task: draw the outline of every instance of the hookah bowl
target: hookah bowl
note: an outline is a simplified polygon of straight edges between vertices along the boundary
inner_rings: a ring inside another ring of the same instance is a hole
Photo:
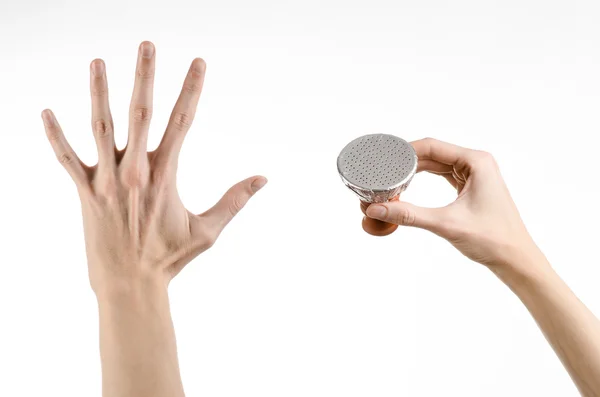
[[[343,183],[359,197],[361,209],[364,215],[361,227],[368,233],[377,236],[383,236],[391,234],[397,229],[397,225],[373,219],[366,216],[366,210],[372,204],[398,200],[400,195],[409,185],[417,170],[418,158],[411,144],[396,136],[385,134],[370,134],[358,138],[350,142],[340,153],[337,160],[337,168]]]

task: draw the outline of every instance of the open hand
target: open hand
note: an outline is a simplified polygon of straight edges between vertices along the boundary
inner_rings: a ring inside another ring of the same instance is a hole
[[[192,259],[212,246],[222,230],[251,197],[268,181],[263,177],[257,176],[249,178],[233,186],[214,207],[199,215],[191,214],[182,204],[175,185],[178,157],[184,138],[192,123],[202,89],[206,66],[202,58],[193,61],[159,147],[154,152],[147,152],[148,131],[152,114],[155,49],[151,42],[143,42],[139,49],[134,89],[130,109],[128,143],[122,151],[115,147],[113,123],[109,106],[107,81],[104,61],[95,59],[91,64],[92,125],[98,151],[98,164],[90,168],[82,163],[69,145],[53,113],[46,109],[42,114],[47,136],[59,161],[69,173],[76,184],[81,200],[91,286],[96,292],[117,286],[124,286],[139,280],[158,280],[166,284]]]

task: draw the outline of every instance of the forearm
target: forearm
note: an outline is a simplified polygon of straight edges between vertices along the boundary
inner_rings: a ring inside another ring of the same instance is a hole
[[[575,295],[558,275],[553,270],[541,253],[536,253],[524,259],[527,263],[526,270],[521,272],[510,271],[499,276],[515,293],[528,309],[565,367],[583,396],[600,396],[600,322],[593,314]]]
[[[125,285],[110,291],[97,293],[100,319],[100,343],[103,383],[103,396],[108,397],[175,397],[184,395],[179,372],[174,331],[170,314],[169,303],[166,285],[151,280],[124,283]]]

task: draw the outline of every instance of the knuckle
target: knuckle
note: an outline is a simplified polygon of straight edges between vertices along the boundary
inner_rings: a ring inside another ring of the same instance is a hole
[[[439,142],[437,139],[430,137],[426,137],[421,139],[415,142],[421,143],[420,144],[427,149],[428,156],[431,156],[430,150],[431,152],[432,148],[436,146]]]
[[[440,142],[436,139],[431,137],[426,137],[424,138],[419,140],[418,142],[421,142],[424,146],[428,148],[434,147]]]
[[[409,210],[405,208],[398,210],[400,211],[395,214],[395,222],[399,225],[407,226],[411,226],[415,224],[415,216],[414,212]]]
[[[123,183],[126,187],[131,189],[140,188],[142,187],[142,180],[140,176],[136,174],[132,173],[128,173],[124,179]]]
[[[141,67],[136,70],[136,75],[138,79],[143,80],[153,79],[155,73],[154,68],[145,67]]]
[[[112,129],[111,125],[101,118],[100,120],[97,120],[94,124],[94,131],[95,135],[99,138],[103,138],[108,137],[112,134]]]
[[[185,83],[182,88],[182,91],[191,94],[196,94],[200,92],[201,90],[201,86],[198,82],[192,81]]]
[[[122,183],[125,187],[130,188],[139,188],[143,187],[144,183],[144,179],[142,173],[140,169],[136,167],[132,167],[125,170],[122,175]]]
[[[114,178],[107,175],[96,181],[97,190],[103,193],[107,197],[113,197],[117,195],[117,184]]]
[[[479,157],[485,160],[493,160],[493,155],[490,153],[482,150],[478,150],[477,152]]]
[[[113,197],[117,195],[117,187],[114,181],[107,181],[103,183],[102,190],[106,196],[111,197]]]
[[[234,216],[240,212],[244,206],[245,202],[242,198],[238,196],[234,196],[230,201],[229,210],[232,216]]]
[[[476,150],[474,154],[474,157],[475,161],[481,164],[491,165],[496,164],[495,158],[494,157],[491,153],[484,151],[480,150]]]
[[[91,96],[94,97],[102,97],[107,95],[108,93],[107,87],[94,85],[91,90]]]
[[[190,128],[191,127],[192,119],[188,113],[184,112],[178,112],[173,115],[173,122],[175,127],[179,130],[185,130]]]
[[[58,161],[63,165],[68,165],[73,163],[76,157],[74,152],[64,152],[58,156]]]
[[[132,113],[132,117],[135,122],[140,123],[148,123],[150,120],[152,116],[152,109],[148,107],[144,106],[137,106],[133,108]]]

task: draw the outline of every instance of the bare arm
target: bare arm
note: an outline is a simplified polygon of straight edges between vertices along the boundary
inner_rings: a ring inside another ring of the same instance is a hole
[[[594,315],[575,295],[560,277],[550,267],[540,252],[531,259],[526,259],[524,263],[528,268],[538,270],[524,274],[507,273],[503,275],[503,281],[514,291],[530,312],[573,380],[583,396],[600,396],[600,322]]]
[[[532,315],[574,381],[583,396],[600,396],[600,322],[573,293],[552,268],[527,231],[505,184],[495,161],[490,154],[465,148],[428,138],[412,143],[419,157],[419,171],[426,171],[443,176],[458,192],[456,201],[442,208],[423,208],[404,202],[392,202],[381,205],[371,205],[367,211],[368,216],[384,221],[426,229],[446,239],[469,258],[484,265],[497,275],[520,298]]]
[[[251,177],[233,186],[214,207],[198,216],[187,211],[180,200],[175,184],[179,151],[194,117],[205,75],[205,62],[199,58],[193,61],[159,147],[154,152],[147,152],[146,144],[152,111],[152,105],[155,51],[152,43],[144,42],[140,47],[130,111],[128,143],[123,151],[115,147],[113,123],[108,102],[108,88],[104,62],[95,59],[91,65],[92,124],[98,150],[98,164],[90,167],[82,163],[69,145],[53,113],[47,109],[42,115],[47,135],[59,160],[74,180],[81,200],[90,283],[98,299],[103,386],[103,395],[107,397],[144,397],[183,396],[177,358],[175,337],[169,307],[167,286],[189,261],[212,246],[222,230],[247,202],[267,181],[263,176]]]
[[[179,371],[174,331],[169,308],[169,303],[166,286],[151,280],[131,282],[127,288],[98,296],[100,323],[100,342],[103,379],[103,392],[105,396],[184,396]]]

